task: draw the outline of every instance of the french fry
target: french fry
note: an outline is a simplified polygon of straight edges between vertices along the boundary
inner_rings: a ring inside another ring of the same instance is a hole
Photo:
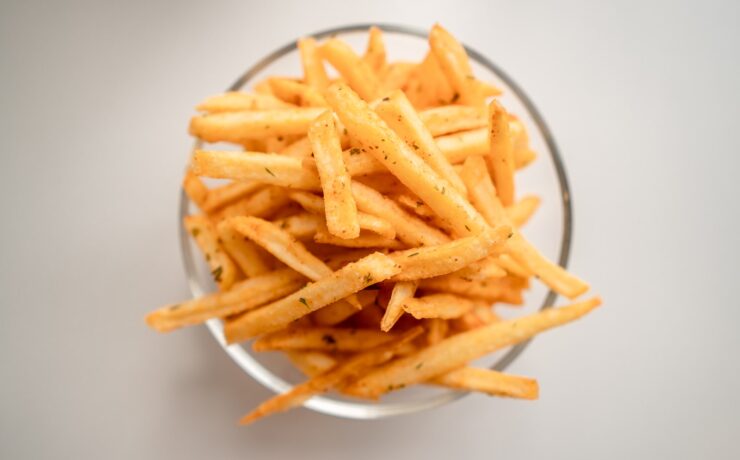
[[[373,304],[371,304],[359,311],[352,317],[352,325],[357,328],[377,330],[380,328],[380,324],[384,313],[383,309],[378,304],[378,300]]]
[[[370,101],[376,99],[380,94],[380,84],[371,67],[356,54],[349,45],[338,39],[334,38],[326,41],[320,48],[320,52],[323,58],[327,60],[339,73],[349,86],[366,101]]]
[[[249,312],[226,323],[224,330],[227,342],[234,343],[262,334],[282,329],[293,321],[363,289],[368,286],[394,276],[400,269],[391,259],[380,253],[375,253],[348,265],[290,295],[257,310]]]
[[[443,319],[437,318],[431,318],[425,320],[425,324],[427,331],[427,335],[426,337],[428,345],[433,345],[440,342],[446,337],[449,330],[449,325],[448,321]]]
[[[402,267],[402,271],[392,279],[398,281],[407,281],[425,278],[430,278],[455,272],[478,260],[485,258],[493,251],[500,250],[513,233],[509,226],[501,226],[494,228],[488,228],[476,236],[467,237],[439,245],[409,249],[388,255]]]
[[[451,319],[459,317],[481,304],[466,298],[450,294],[433,294],[425,296],[406,299],[402,305],[404,311],[417,319],[432,318],[447,319]]]
[[[478,90],[483,98],[499,96],[503,94],[502,90],[494,85],[484,81],[476,79],[474,83],[478,86]]]
[[[250,278],[266,273],[270,271],[270,267],[269,263],[261,249],[242,235],[235,231],[228,221],[223,221],[217,225],[217,232],[224,249],[231,258],[245,275]]]
[[[397,334],[389,334],[377,330],[348,328],[324,327],[310,327],[308,328],[291,328],[267,334],[257,339],[253,344],[253,351],[296,350],[312,350],[346,352],[352,352],[365,351],[398,338]]]
[[[394,176],[387,171],[386,172],[363,176],[356,179],[357,181],[385,195],[392,195],[404,193],[411,193],[408,188],[404,185]]]
[[[218,285],[220,290],[228,290],[238,278],[239,274],[237,267],[228,255],[223,249],[219,241],[218,235],[216,230],[209,218],[203,215],[189,215],[184,218],[184,225],[187,231],[195,240],[204,255],[207,262],[211,270],[214,282]]]
[[[503,302],[512,305],[521,305],[523,301],[521,294],[521,290],[527,286],[526,281],[519,278],[511,277],[504,277],[485,280],[473,280],[453,275],[447,275],[439,277],[420,280],[420,288],[429,291],[449,293],[481,300],[489,302]]]
[[[266,186],[260,189],[256,192],[234,203],[214,212],[211,217],[216,221],[238,216],[251,216],[263,218],[270,218],[291,201],[282,187]]]
[[[453,105],[447,105],[438,107],[430,108],[420,111],[419,116],[424,124],[432,135],[436,137],[464,131],[473,130],[487,126],[487,114],[485,106],[481,107],[476,107]]]
[[[240,424],[249,424],[265,416],[290,409],[298,406],[315,395],[325,392],[367,372],[367,370],[390,360],[412,340],[422,332],[422,328],[415,328],[407,332],[398,340],[355,355],[343,363],[334,367],[322,374],[317,375],[306,382],[294,387],[288,392],[274,397],[262,404],[256,409],[245,416],[240,420]]]
[[[320,182],[318,176],[312,172],[303,170],[300,159],[274,154],[246,152],[218,151],[208,151],[198,150],[192,158],[192,170],[196,175],[217,178],[223,178],[241,181],[239,180],[255,181],[292,188],[311,190],[320,190]]]
[[[482,356],[511,345],[521,342],[549,329],[571,322],[583,316],[601,304],[601,300],[597,297],[586,301],[559,308],[551,308],[522,318],[494,323],[477,329],[451,336],[434,345],[375,369],[346,388],[346,392],[363,397],[376,397],[385,392],[428,380],[454,370]]]
[[[267,78],[266,78],[257,82],[252,85],[252,89],[255,93],[263,95],[268,95],[273,96],[272,91]]]
[[[529,136],[523,123],[516,117],[510,114],[509,115],[509,130],[512,141],[512,146],[515,166],[516,170],[525,167],[536,159],[536,154],[529,146]]]
[[[529,278],[535,274],[527,267],[518,262],[509,254],[502,254],[498,256],[496,263],[502,268],[507,271],[511,275],[523,278]]]
[[[280,152],[289,145],[295,139],[303,136],[286,136],[280,135],[278,136],[271,136],[264,139],[264,152]],[[246,152],[247,151],[253,150],[249,148],[245,148]]]
[[[488,155],[489,149],[488,132],[486,128],[477,129],[459,132],[435,137],[435,141],[440,149],[451,164],[456,164],[464,162],[467,157],[475,155]]]
[[[536,152],[530,149],[525,149],[519,150],[513,152],[514,157],[515,169],[521,169],[527,166],[533,162],[537,157]]]
[[[438,24],[435,24],[429,34],[429,41],[430,47],[450,85],[455,92],[451,101],[467,105],[479,106],[483,104],[483,97],[474,77],[464,47],[447,31]]]
[[[304,108],[298,108],[252,111],[226,112],[194,116],[191,120],[189,133],[207,142],[216,142],[223,141],[241,144],[252,139],[263,139],[270,136],[291,135],[305,135],[311,122],[322,113],[323,108],[308,107]]]
[[[440,177],[400,139],[398,135],[392,130],[348,87],[342,84],[331,84],[325,96],[351,135],[378,160],[382,163],[406,186],[411,189],[442,218],[450,222],[460,236],[465,236],[478,233],[486,227],[486,223],[465,198],[446,181]]]
[[[403,281],[395,284],[392,291],[390,299],[380,323],[380,329],[384,332],[389,332],[404,313],[403,305],[405,301],[413,297],[418,285],[418,281]]]
[[[358,312],[356,308],[347,302],[341,301],[326,306],[313,313],[312,317],[315,323],[320,326],[335,326]],[[378,290],[364,290],[357,293],[357,298],[361,305],[363,310],[367,307],[375,302],[378,294]]]
[[[521,228],[529,219],[532,216],[539,206],[541,201],[539,197],[533,195],[529,195],[513,203],[505,209],[506,214],[513,225],[517,228]]]
[[[476,391],[488,394],[492,396],[499,396],[531,400],[537,399],[539,394],[538,382],[534,379],[506,374],[494,370],[469,367],[464,367],[434,378],[429,382],[436,385],[467,391]]]
[[[501,320],[496,314],[492,312],[490,306],[480,306],[475,308],[458,318],[450,320],[451,327],[459,331],[466,331],[478,328]]]
[[[374,71],[376,75],[381,75],[384,71],[387,64],[386,61],[386,51],[383,39],[382,32],[378,27],[373,26],[368,29],[368,42],[367,47],[362,59]]]
[[[269,81],[272,91],[276,97],[287,103],[304,107],[325,107],[327,104],[320,91],[310,85],[285,78],[270,78]]]
[[[291,362],[305,375],[310,378],[327,371],[337,365],[337,360],[328,354],[323,352],[313,351],[309,351],[287,350],[286,354]]]
[[[381,82],[381,86],[384,92],[401,89],[407,84],[410,76],[416,67],[416,64],[408,62],[394,62],[389,64],[380,78]]]
[[[471,156],[465,160],[460,176],[467,186],[469,199],[475,208],[484,218],[490,225],[495,226],[509,223],[507,215],[496,194],[496,189],[488,172],[485,160],[479,156]]]
[[[213,293],[199,298],[172,305],[166,306],[147,315],[146,322],[152,328],[160,332],[168,332],[181,327],[198,324],[212,318],[221,318],[240,313],[253,309],[289,294],[301,288],[307,282],[304,277],[291,269],[286,268],[267,273],[245,280],[236,283],[227,291]]]
[[[248,196],[254,193],[262,187],[260,183],[255,181],[249,182],[243,182],[233,182],[226,185],[215,188],[209,189],[203,201],[199,206],[203,212],[210,214],[224,207]]]
[[[399,249],[404,246],[400,241],[382,236],[374,233],[366,232],[361,232],[358,237],[350,239],[346,239],[338,237],[332,234],[322,225],[317,230],[314,236],[314,242],[322,244],[330,244],[343,247],[352,248],[376,248]]]
[[[298,41],[298,48],[300,53],[302,66],[304,75],[304,81],[309,85],[322,92],[329,85],[329,79],[326,73],[315,39],[311,38],[303,38]]]
[[[302,159],[310,156],[312,152],[311,147],[310,140],[306,137],[302,137],[297,140],[291,143],[279,151],[280,154],[289,157],[298,158]]]
[[[182,186],[190,201],[194,203],[202,210],[205,202],[206,202],[209,190],[200,178],[195,175],[192,171],[188,170],[185,175]]]
[[[323,221],[322,217],[306,212],[278,219],[273,222],[278,227],[292,235],[295,238],[299,240],[313,240],[313,237]]]
[[[421,120],[406,96],[398,90],[393,92],[378,104],[375,110],[385,122],[392,129],[401,137],[408,146],[414,149],[415,153],[421,157],[431,168],[460,192],[466,194],[465,185],[456,173],[447,159],[436,144],[432,135]]]
[[[493,100],[489,105],[489,139],[490,149],[489,154],[485,157],[499,198],[504,207],[512,204],[514,200],[514,173],[515,169],[511,136],[509,130],[509,115],[497,100]]]
[[[214,113],[233,112],[253,110],[267,110],[289,108],[295,107],[294,105],[284,102],[270,94],[249,93],[233,91],[209,97],[195,107],[200,112]]]
[[[339,139],[331,112],[327,111],[316,119],[309,129],[308,136],[311,142],[324,196],[324,210],[328,231],[334,236],[345,239],[357,238],[360,234],[360,225],[358,220],[356,204],[352,196],[351,179],[344,163]]]
[[[499,256],[489,256],[470,264],[463,268],[452,273],[459,277],[468,279],[472,281],[479,281],[506,276],[507,272],[499,263]]]

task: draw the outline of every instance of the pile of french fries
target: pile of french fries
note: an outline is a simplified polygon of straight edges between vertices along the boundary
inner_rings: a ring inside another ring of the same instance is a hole
[[[253,339],[254,351],[283,351],[309,380],[265,402],[241,420],[242,424],[297,406],[313,396],[332,390],[355,397],[372,399],[417,383],[516,398],[537,399],[537,380],[469,366],[476,359],[583,316],[601,304],[598,296],[505,322],[496,315],[495,307],[520,305],[533,277],[568,299],[576,299],[590,289],[586,283],[544,257],[519,231],[540,205],[538,196],[516,197],[515,172],[535,159],[524,125],[495,99],[502,91],[474,76],[464,48],[448,31],[436,24],[429,33],[429,51],[420,63],[388,62],[381,29],[370,28],[367,49],[362,56],[336,37],[319,44],[310,37],[298,41],[303,71],[302,78],[271,77],[256,84],[250,92],[230,92],[210,97],[196,107],[200,113],[192,118],[189,131],[204,142],[228,142],[242,147],[240,151],[196,150],[182,185],[201,213],[186,217],[184,223],[208,262],[219,292],[158,309],[147,316],[148,325],[161,333],[220,317],[228,344]],[[227,184],[209,188],[201,178],[228,179]],[[326,63],[337,75],[327,73]]]

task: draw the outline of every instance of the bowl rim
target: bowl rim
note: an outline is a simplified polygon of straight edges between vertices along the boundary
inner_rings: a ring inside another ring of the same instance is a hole
[[[553,136],[542,115],[531,100],[517,83],[496,64],[479,52],[463,44],[468,56],[495,74],[508,86],[525,107],[543,138],[551,157],[560,189],[563,209],[563,234],[560,245],[558,264],[566,269],[569,258],[573,234],[573,221],[572,198],[564,164]],[[408,414],[440,406],[464,397],[469,392],[450,390],[448,392],[425,399],[407,402],[366,404],[361,402],[340,401],[320,395],[307,400],[303,406],[319,412],[344,418],[361,419],[374,419],[403,414]],[[223,333],[223,322],[217,318],[206,321],[206,326],[219,344],[244,372],[269,389],[277,393],[288,391],[293,386],[270,371],[255,359],[239,344],[227,345]],[[362,32],[374,26],[386,32],[427,39],[427,31],[411,26],[388,23],[357,23],[322,30],[306,35],[317,40],[340,34]],[[278,59],[298,48],[296,39],[262,58],[244,72],[226,91],[236,91],[242,88],[256,75]],[[186,276],[191,293],[195,298],[206,293],[197,279],[194,259],[188,234],[182,225],[178,225],[182,257]],[[503,372],[532,342],[532,338],[511,348],[490,368]],[[188,214],[190,202],[185,191],[180,189],[179,223]],[[554,291],[549,290],[539,310],[552,307],[558,296]],[[193,149],[199,148],[203,143],[196,139]]]

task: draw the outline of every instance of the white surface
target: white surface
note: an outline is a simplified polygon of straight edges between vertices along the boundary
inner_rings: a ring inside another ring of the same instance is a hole
[[[734,438],[740,430],[740,384],[737,285],[738,231],[738,154],[740,13],[737,2],[622,4],[514,2],[441,2],[360,4],[309,2],[157,3],[39,5],[28,2],[0,5],[0,207],[2,211],[0,279],[0,458],[378,458],[384,455],[435,458],[739,458],[740,448]],[[433,412],[374,422],[347,421],[300,410],[241,429],[233,421],[269,394],[242,373],[201,327],[161,336],[146,329],[141,318],[152,307],[187,295],[176,237],[176,206],[183,159],[190,143],[185,131],[192,103],[230,83],[252,60],[301,33],[352,22],[383,21],[428,26],[436,19],[503,67],[528,91],[548,120],[564,154],[575,201],[575,243],[571,266],[605,296],[606,306],[587,320],[540,337],[511,370],[540,379],[542,397],[536,404],[475,396]]]

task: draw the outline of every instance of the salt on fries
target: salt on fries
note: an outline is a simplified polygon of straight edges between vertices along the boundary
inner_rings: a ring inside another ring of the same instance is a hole
[[[199,298],[163,307],[147,315],[146,324],[162,333],[216,318],[222,320],[228,344],[251,340],[254,352],[281,351],[309,379],[260,405],[240,421],[245,423],[298,406],[313,396],[333,390],[349,396],[373,399],[417,383],[520,399],[537,399],[539,392],[537,380],[470,366],[476,359],[582,317],[601,304],[599,296],[505,321],[496,314],[495,307],[522,305],[524,292],[537,277],[556,293],[575,299],[588,290],[588,284],[545,258],[519,231],[537,211],[541,198],[533,195],[517,196],[516,172],[536,159],[524,123],[495,99],[502,91],[475,77],[463,46],[445,29],[435,24],[429,35],[429,50],[418,63],[389,61],[381,29],[370,28],[366,50],[360,54],[336,37],[319,43],[311,37],[298,40],[302,71],[298,78],[268,77],[248,91],[233,91],[208,97],[197,106],[189,131],[203,142],[232,142],[238,150],[215,150],[205,144],[193,153],[182,187],[200,212],[186,217],[183,224],[203,254],[219,290]],[[223,180],[210,187],[204,178]]]

